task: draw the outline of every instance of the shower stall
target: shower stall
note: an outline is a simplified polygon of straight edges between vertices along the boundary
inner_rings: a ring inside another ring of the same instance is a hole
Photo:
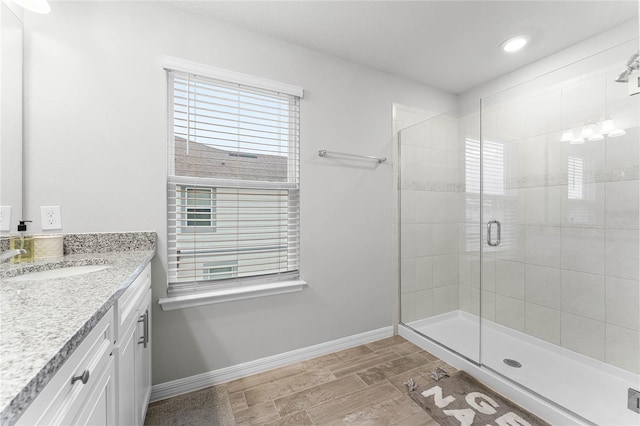
[[[639,46],[636,38],[506,90],[483,97],[475,107],[433,117],[398,132],[397,168],[399,208],[400,334],[430,350],[459,369],[468,370],[518,401],[523,401],[557,419],[567,415],[585,424],[640,424],[640,414],[629,408],[635,403],[633,389],[640,390],[639,182],[640,160],[639,119],[640,95],[629,96],[627,84],[615,81],[630,56]]]

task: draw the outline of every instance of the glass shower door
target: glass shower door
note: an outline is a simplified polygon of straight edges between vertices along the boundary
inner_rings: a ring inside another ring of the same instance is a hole
[[[639,96],[630,97],[626,85],[614,81],[629,55],[637,50],[637,40],[619,46],[512,89],[487,97],[482,100],[482,296],[481,364],[595,423],[611,423],[610,410],[598,407],[598,403],[610,396],[598,394],[597,401],[588,393],[599,387],[608,388],[609,384],[595,385],[599,376],[606,382],[605,372],[618,381],[636,377],[640,370],[638,303],[638,243],[639,143],[638,128]],[[626,415],[623,402],[619,401],[621,415]]]
[[[431,340],[475,362],[479,362],[480,263],[479,228],[480,211],[479,204],[480,187],[477,183],[467,195],[465,187],[465,161],[473,163],[474,170],[479,171],[479,159],[464,159],[464,134],[472,132],[477,140],[479,115],[464,122],[475,123],[464,129],[455,115],[443,114],[399,131],[400,265],[400,314],[402,323]],[[462,208],[467,202],[471,209]]]

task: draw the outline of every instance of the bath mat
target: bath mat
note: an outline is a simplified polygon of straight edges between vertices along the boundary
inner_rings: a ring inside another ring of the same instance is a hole
[[[528,412],[511,401],[490,389],[463,371],[458,371],[448,376],[444,376],[440,379],[424,385],[409,380],[409,396],[417,403],[439,424],[445,426],[483,426],[487,425],[510,426],[550,426],[547,422]]]

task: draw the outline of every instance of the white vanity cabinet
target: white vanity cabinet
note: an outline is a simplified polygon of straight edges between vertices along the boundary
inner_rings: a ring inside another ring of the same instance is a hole
[[[46,425],[143,426],[151,391],[151,294],[150,265],[148,264],[73,352],[16,422],[16,425]]]
[[[138,425],[143,426],[147,409],[151,394],[151,319],[151,289],[149,288],[139,311],[140,315],[146,319],[146,323],[142,322],[145,327],[138,327],[138,333],[137,337],[138,345],[136,353],[135,372],[136,381],[135,386],[136,404]]]
[[[113,346],[114,330],[114,309],[111,308],[70,356],[19,419],[16,425],[112,425],[116,422],[115,375]]]
[[[148,265],[135,281],[117,301],[117,335],[115,343],[118,398],[117,399],[118,425],[138,426],[143,424],[150,395],[151,387],[151,376],[150,372],[151,364],[151,307],[150,268]]]

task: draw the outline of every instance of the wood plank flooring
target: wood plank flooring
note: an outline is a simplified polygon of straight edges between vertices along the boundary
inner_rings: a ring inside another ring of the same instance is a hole
[[[438,426],[436,422],[409,397],[404,382],[412,378],[421,385],[433,382],[428,373],[440,366],[451,374],[455,369],[427,352],[398,336],[388,338],[323,356],[293,365],[250,376],[190,394],[151,404],[144,425],[218,425],[331,425],[350,424],[416,426]],[[207,407],[202,406],[203,401],[210,401]]]

